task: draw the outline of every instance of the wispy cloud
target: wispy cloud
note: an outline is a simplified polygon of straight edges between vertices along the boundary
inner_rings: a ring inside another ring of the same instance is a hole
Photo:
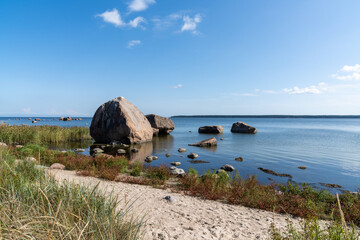
[[[132,12],[143,11],[147,9],[151,4],[155,4],[157,2],[154,0],[132,0],[129,4],[129,10]]]
[[[202,18],[200,14],[196,14],[193,18],[187,15],[183,16],[183,21],[184,23],[181,29],[182,32],[186,31],[190,31],[194,34],[196,34],[198,33],[197,29],[197,25],[202,21]]]
[[[128,24],[130,26],[134,28],[138,28],[136,27],[141,26],[142,28],[144,27],[139,24],[143,23],[147,23],[146,22],[145,18],[141,17],[136,17],[135,19],[130,21]]]
[[[181,84],[179,84],[175,86],[171,86],[170,88],[177,89],[183,87],[183,85]]]
[[[320,94],[327,90],[327,88],[326,83],[322,82],[317,85],[313,85],[308,87],[300,88],[297,86],[296,86],[292,88],[287,88],[283,89],[283,92],[290,94],[290,95],[295,94]]]
[[[338,71],[338,73],[331,75],[332,78],[345,81],[359,81],[360,79],[360,64],[356,64],[352,66],[350,65],[346,65]]]
[[[141,43],[141,41],[139,40],[133,40],[129,41],[127,46],[130,50],[131,49],[137,45],[140,45]]]
[[[174,13],[162,18],[160,17],[156,17],[152,19],[152,21],[154,24],[155,31],[156,30],[165,30],[173,26],[178,20],[182,18],[182,15],[178,13]]]
[[[106,22],[112,24],[116,27],[123,27],[128,26],[134,28],[140,27],[144,29],[144,27],[140,24],[142,23],[146,23],[146,19],[140,16],[134,19],[129,21],[129,23],[124,22],[119,12],[115,7],[113,10],[108,10],[103,13],[95,15],[97,16],[95,17],[101,17],[105,23]]]

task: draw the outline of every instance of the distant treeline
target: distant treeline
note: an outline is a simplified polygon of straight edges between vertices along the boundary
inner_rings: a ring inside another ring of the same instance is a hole
[[[173,116],[170,118],[360,118],[360,115],[178,115],[177,116]]]

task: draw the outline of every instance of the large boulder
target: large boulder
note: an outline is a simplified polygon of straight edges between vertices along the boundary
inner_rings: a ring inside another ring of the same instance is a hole
[[[246,133],[253,134],[257,133],[257,129],[243,122],[237,122],[232,125],[231,132],[236,133]]]
[[[147,119],[139,109],[123,97],[118,97],[103,104],[98,108],[93,117],[90,128],[90,134],[96,142],[109,143],[112,141],[118,141],[125,144],[146,142],[152,140],[153,132],[151,125]]]
[[[175,127],[174,123],[170,118],[164,117],[158,115],[152,114],[147,114],[146,117],[151,125],[151,127],[158,130],[158,134],[168,134],[173,131]],[[154,130],[154,135],[157,134]]]
[[[217,141],[215,137],[211,137],[213,138],[206,139],[200,142],[191,144],[187,144],[190,146],[205,147],[210,147],[217,146]]]
[[[215,125],[211,126],[204,126],[199,128],[198,132],[201,133],[209,133],[218,134],[223,133],[223,127],[220,125]]]

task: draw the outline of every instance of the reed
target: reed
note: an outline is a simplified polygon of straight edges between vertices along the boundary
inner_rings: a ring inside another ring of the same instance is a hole
[[[10,154],[9,150],[1,148],[0,153],[0,239],[104,239],[138,239],[142,237],[141,226],[142,228],[142,219],[133,219],[129,213],[130,205],[120,209],[120,203],[118,199],[111,195],[104,196],[97,188],[89,188],[67,183],[59,184],[42,170],[36,169],[31,162],[25,161],[14,161],[15,157]]]
[[[15,125],[9,126],[11,125],[2,124],[0,127],[0,140],[4,142],[9,144],[13,143],[22,144],[28,143],[43,144],[54,144],[74,141],[78,141],[91,140],[89,128],[83,127],[64,127],[44,125],[40,126]]]

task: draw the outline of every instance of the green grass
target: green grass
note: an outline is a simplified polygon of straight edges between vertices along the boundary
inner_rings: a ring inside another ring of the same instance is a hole
[[[7,148],[0,148],[0,239],[120,239],[137,239],[141,238],[141,230],[142,222],[131,218],[128,212],[130,206],[119,210],[119,200],[110,195],[106,197],[99,192],[97,188],[89,188],[67,183],[61,185],[43,171],[34,167],[33,163],[24,161],[15,164],[14,157]]]
[[[4,142],[9,144],[14,143],[23,144],[30,143],[47,145],[51,144],[55,144],[74,141],[78,141],[91,140],[89,128],[85,127],[64,127],[44,125],[40,126],[34,126],[20,125],[22,126],[14,125],[12,126],[4,124],[0,124],[0,140]]]
[[[307,239],[316,240],[356,240],[360,239],[360,230],[353,225],[349,226],[345,226],[339,222],[331,221],[325,224],[325,226],[321,226],[318,220],[314,219],[303,220],[300,224],[300,228],[296,228],[290,221],[285,232],[283,232],[278,228],[276,228],[274,222],[270,228],[271,239],[278,240],[309,240]]]

